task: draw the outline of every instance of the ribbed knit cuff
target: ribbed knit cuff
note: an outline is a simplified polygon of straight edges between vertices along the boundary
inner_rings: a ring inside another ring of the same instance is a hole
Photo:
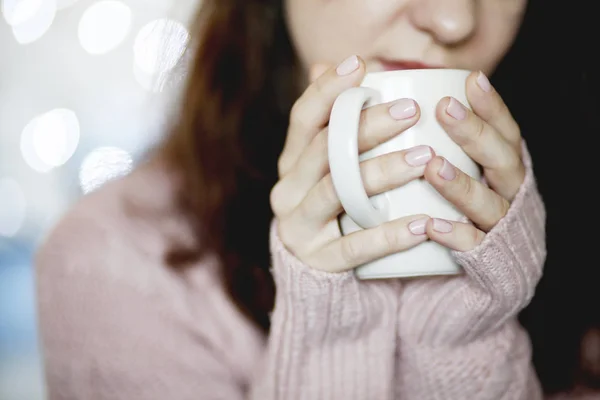
[[[453,252],[454,257],[474,283],[491,297],[486,310],[478,320],[473,321],[471,332],[494,329],[501,325],[509,318],[515,315],[529,303],[534,294],[536,286],[541,277],[546,255],[545,238],[546,215],[544,205],[536,185],[531,158],[524,142],[522,148],[523,161],[526,167],[526,176],[505,217],[489,232],[479,246],[469,252]]]
[[[277,235],[277,225],[275,220],[271,229],[271,246],[273,258],[273,269],[277,290],[276,300],[268,346],[266,374],[258,392],[262,398],[292,399],[390,399],[393,392],[393,377],[398,307],[397,282],[390,281],[372,282],[360,282],[352,272],[340,273],[328,273],[315,270],[306,265],[287,250]]]
[[[404,289],[402,304],[400,330],[403,338],[414,343],[437,345],[463,344],[475,341],[499,328],[530,302],[541,275],[546,253],[545,244],[545,209],[534,179],[531,160],[524,144],[523,157],[526,168],[526,176],[507,214],[486,236],[480,245],[468,252],[452,252],[454,256],[466,273],[460,276],[416,280],[407,284]]]
[[[513,400],[542,400],[542,394],[538,380],[531,364],[531,350],[529,340],[526,333],[515,321],[511,321],[493,334],[461,346],[432,346],[401,342],[400,349],[399,375],[401,380],[399,398],[442,400],[496,400],[500,399]]]

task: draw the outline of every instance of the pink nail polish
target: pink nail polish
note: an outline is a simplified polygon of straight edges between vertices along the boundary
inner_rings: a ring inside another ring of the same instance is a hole
[[[441,219],[434,218],[433,220],[432,218],[432,228],[437,232],[444,233],[448,233],[452,231],[453,229],[453,225],[449,222],[445,220]]]
[[[443,159],[443,163],[441,167],[438,172],[438,175],[444,179],[445,180],[450,181],[456,178],[457,173],[455,167],[449,163],[446,159]]]
[[[432,154],[431,150],[429,146],[422,145],[415,147],[408,151],[405,155],[405,159],[406,163],[412,166],[420,166],[425,164],[432,159]]]
[[[389,109],[389,113],[393,118],[397,120],[401,120],[413,117],[416,113],[416,105],[413,99],[400,99],[393,104]]]
[[[465,107],[457,100],[451,97],[448,105],[446,109],[446,112],[452,117],[457,120],[463,120],[465,119],[467,115],[467,111]]]
[[[336,73],[340,76],[345,76],[350,74],[356,70],[358,69],[360,64],[357,56],[352,56],[342,61],[344,62],[340,63],[336,69]]]
[[[408,228],[412,234],[417,235],[422,235],[426,233],[426,225],[428,218],[424,218],[422,219],[416,220],[409,223]]]
[[[491,92],[492,88],[492,86],[488,78],[480,71],[476,80],[477,83],[480,88],[485,92]]]

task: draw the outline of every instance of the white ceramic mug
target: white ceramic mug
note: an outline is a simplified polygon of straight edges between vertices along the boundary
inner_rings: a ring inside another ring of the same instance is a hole
[[[438,122],[435,113],[437,104],[443,97],[452,96],[468,107],[466,95],[466,79],[470,71],[443,69],[426,69],[383,72],[367,74],[360,87],[350,89],[341,94],[335,101],[329,122],[328,151],[330,169],[333,183],[345,212],[340,217],[340,225],[343,235],[359,230],[375,227],[387,221],[414,214],[422,214],[450,220],[460,220],[464,215],[446,200],[424,179],[413,181],[403,186],[369,198],[364,188],[358,162],[388,153],[423,145],[430,145],[437,154],[444,157],[461,170],[476,179],[481,179],[480,168],[447,134]],[[359,278],[366,279],[455,274],[461,272],[460,268],[453,259],[448,249],[432,241],[427,241],[411,249],[384,257],[358,267],[354,271]],[[420,119],[414,126],[386,142],[364,153],[359,155],[357,142],[359,118],[363,108],[392,101],[401,98],[412,98],[419,104],[421,113]]]

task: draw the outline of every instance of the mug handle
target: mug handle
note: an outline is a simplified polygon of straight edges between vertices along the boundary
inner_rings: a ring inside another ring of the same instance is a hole
[[[347,90],[338,96],[333,105],[328,128],[328,157],[331,176],[334,188],[343,207],[348,216],[358,225],[364,229],[372,228],[378,226],[387,220],[387,207],[383,204],[377,207],[371,202],[365,190],[360,171],[358,148],[358,138],[360,114],[367,101],[380,102],[380,93],[374,89],[363,87],[356,87]]]

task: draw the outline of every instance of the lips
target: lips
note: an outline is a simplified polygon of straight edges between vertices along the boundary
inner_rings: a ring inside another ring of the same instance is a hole
[[[397,60],[378,59],[377,60],[381,67],[384,71],[407,70],[416,69],[442,69],[446,67],[438,65],[432,65],[417,61]]]

